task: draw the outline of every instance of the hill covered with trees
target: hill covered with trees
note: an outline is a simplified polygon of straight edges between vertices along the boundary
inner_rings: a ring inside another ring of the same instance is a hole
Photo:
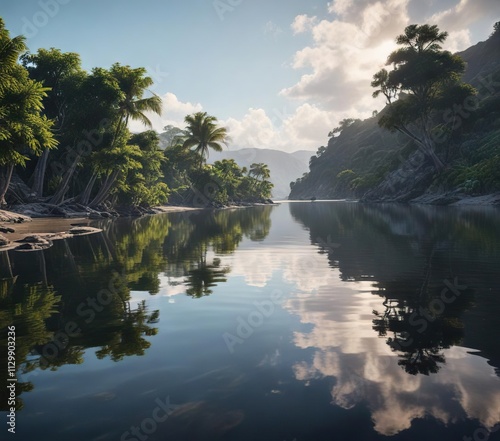
[[[455,55],[440,48],[448,35],[434,26],[409,26],[397,39],[399,49],[389,55],[387,64],[392,70],[382,69],[373,76],[374,97],[383,94],[388,104],[382,111],[365,120],[346,119],[330,132],[328,144],[319,148],[316,155],[311,158],[309,172],[291,184],[290,199],[328,198],[359,198],[363,201],[427,202],[441,204],[451,203],[468,196],[483,195],[500,191],[500,56],[500,22],[497,22],[489,39]]]

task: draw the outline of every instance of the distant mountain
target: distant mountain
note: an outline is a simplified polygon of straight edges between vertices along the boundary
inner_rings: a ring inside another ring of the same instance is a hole
[[[300,161],[304,163],[309,164],[310,158],[315,155],[315,151],[305,150],[301,150],[291,153],[291,155]]]
[[[271,173],[271,181],[274,185],[273,192],[273,199],[286,199],[290,191],[290,182],[294,181],[305,173],[308,169],[309,159],[315,152],[298,151],[291,154],[286,152],[272,149],[245,148],[238,150],[225,150],[221,152],[215,152],[211,151],[207,162],[211,164],[218,160],[227,159],[233,159],[242,167],[248,167],[253,163],[264,163],[268,165]]]

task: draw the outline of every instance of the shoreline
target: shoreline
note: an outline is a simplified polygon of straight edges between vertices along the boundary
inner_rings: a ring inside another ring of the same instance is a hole
[[[408,200],[404,199],[380,198],[375,198],[371,199],[362,197],[358,199],[335,198],[331,199],[327,198],[318,198],[314,202],[331,201],[358,202],[362,204],[393,204],[416,205],[432,206],[451,207],[500,207],[500,192],[491,193],[483,195],[466,195],[460,192],[456,192],[438,193],[427,193]],[[302,199],[293,199],[277,202],[310,202],[312,198],[304,198]]]
[[[102,229],[89,226],[98,219],[91,216],[79,216],[75,212],[75,217],[47,216],[33,217],[16,212],[4,210],[0,210],[0,252],[13,250],[20,251],[37,251],[46,249],[51,247],[53,241],[102,232]],[[330,201],[335,202],[358,202],[364,204],[385,204],[389,203],[411,205],[472,208],[473,207],[500,207],[500,193],[486,195],[461,197],[443,204],[443,194],[422,196],[406,202],[400,201],[386,201],[382,200],[374,201],[346,199],[319,199],[314,202]],[[140,216],[130,216],[137,217],[170,213],[196,211],[238,209],[260,206],[278,205],[282,203],[305,202],[313,202],[308,199],[293,199],[291,200],[280,200],[269,203],[248,203],[216,207],[196,207],[173,205],[156,206],[151,208]],[[109,220],[118,218],[110,216]],[[99,219],[104,220],[105,216]]]
[[[69,217],[65,218],[58,216],[31,217],[14,212],[4,210],[0,210],[0,252],[12,250],[21,251],[37,251],[46,249],[52,247],[52,241],[64,239],[102,232],[102,229],[92,227],[89,225],[97,220],[89,217]],[[161,208],[158,213],[163,213],[199,210],[196,208],[177,206],[166,206]]]
[[[90,224],[100,219],[80,216],[71,217],[51,216],[32,217],[7,210],[0,210],[0,252],[12,250],[21,251],[37,251],[49,248],[53,241],[102,232],[102,229],[91,227]],[[251,203],[247,205],[231,205],[218,208],[214,207],[160,206],[151,208],[151,212],[143,215],[150,215],[194,211],[249,208],[255,206],[279,205],[277,204]],[[116,216],[109,219],[117,219]]]

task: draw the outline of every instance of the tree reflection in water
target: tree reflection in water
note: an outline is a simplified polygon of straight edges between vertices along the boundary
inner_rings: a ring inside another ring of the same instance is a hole
[[[324,252],[323,243],[335,243],[340,245],[327,253],[330,265],[339,269],[341,279],[345,281],[375,280],[373,294],[383,297],[385,310],[374,311],[373,328],[381,337],[386,337],[386,344],[399,356],[398,364],[410,375],[437,373],[446,360],[443,350],[465,342],[463,313],[471,309],[478,296],[487,296],[496,282],[494,272],[488,273],[481,267],[478,252],[484,254],[484,260],[500,262],[500,251],[497,246],[496,213],[450,210],[445,207],[410,207],[397,205],[331,204],[290,204],[291,215],[309,230],[311,242],[319,247],[319,252]],[[479,344],[493,360],[499,360],[499,351],[490,345],[491,335],[483,331],[484,339]],[[447,288],[456,283],[460,287],[457,295]],[[472,253],[476,257],[472,263],[467,259]],[[479,281],[476,274],[485,274]],[[474,304],[484,308],[487,303]]]
[[[0,329],[6,330],[8,326],[16,326],[16,359],[20,380],[17,384],[17,409],[23,408],[20,394],[33,388],[32,382],[23,381],[23,377],[38,369],[56,370],[65,364],[83,364],[87,350],[93,349],[98,359],[109,358],[117,363],[126,357],[144,355],[158,331],[159,310],[149,311],[145,299],[133,305],[132,291],[155,295],[161,291],[161,276],[183,278],[186,295],[197,298],[211,294],[217,285],[225,282],[230,268],[221,264],[220,256],[234,252],[244,237],[254,240],[261,240],[269,234],[271,206],[245,210],[205,211],[152,216],[130,220],[103,221],[96,224],[104,233],[58,241],[48,250],[30,253],[0,252]],[[0,410],[7,410],[7,389],[2,387]],[[0,375],[7,379],[7,359],[0,358]],[[74,324],[78,332],[69,336],[66,332],[68,324]],[[101,293],[107,290],[110,294],[109,301],[99,303],[99,298],[109,298]],[[6,345],[7,331],[0,336],[2,345]]]
[[[220,268],[221,261],[217,258],[213,258],[212,264],[207,264],[206,260],[198,264],[196,268],[189,270],[188,276],[185,283],[188,287],[186,293],[191,296],[197,298],[212,294],[212,288],[223,282],[228,280],[224,277],[230,270],[228,267]]]

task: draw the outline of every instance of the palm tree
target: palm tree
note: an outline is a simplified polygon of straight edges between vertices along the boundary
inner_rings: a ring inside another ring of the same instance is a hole
[[[227,145],[230,140],[227,133],[227,128],[217,126],[217,118],[209,115],[205,112],[199,112],[185,117],[186,126],[183,147],[187,149],[194,148],[195,153],[200,156],[200,169],[209,155],[209,148],[219,152],[223,150],[222,144]]]
[[[53,122],[40,114],[43,108],[42,101],[47,95],[48,89],[43,87],[41,83],[31,80],[26,69],[17,63],[18,58],[26,49],[24,36],[10,38],[8,30],[5,29],[3,20],[0,18],[0,204],[5,204],[5,196],[10,183],[14,167],[18,165],[24,165],[29,158],[24,154],[26,152],[39,156],[45,148],[54,148],[57,144],[51,130]]]
[[[23,36],[18,36],[10,38],[8,30],[4,28],[4,21],[0,17],[0,93],[3,93],[7,90],[14,80],[12,75],[18,68],[17,61],[20,55],[26,50],[25,37]]]
[[[116,62],[109,71],[118,83],[120,89],[124,94],[124,98],[119,102],[118,116],[118,120],[111,148],[114,152],[117,148],[114,142],[119,140],[127,129],[129,120],[136,120],[141,121],[147,128],[153,128],[150,119],[146,116],[146,112],[151,112],[161,115],[162,109],[162,102],[160,97],[155,94],[147,98],[143,98],[145,91],[153,84],[153,80],[149,77],[145,76],[147,70],[143,68],[132,69],[128,66],[122,66]],[[106,199],[118,178],[120,170],[115,168],[107,173],[99,191],[92,201],[90,205],[99,205]],[[87,203],[98,172],[96,170],[83,194],[81,198],[82,203]]]
[[[162,102],[160,97],[153,93],[152,97],[143,98],[144,92],[153,85],[152,77],[144,76],[147,72],[145,68],[139,68],[133,69],[129,66],[123,66],[116,62],[110,69],[111,74],[117,81],[121,90],[125,93],[124,99],[120,102],[120,106],[118,111],[119,119],[116,130],[116,134],[126,127],[130,119],[140,121],[148,128],[152,128],[152,124],[150,120],[144,112],[152,112],[161,115],[162,109]]]
[[[248,175],[254,177],[252,188],[253,192],[258,188],[258,197],[264,197],[264,193],[269,192],[272,187],[272,184],[266,180],[270,178],[270,171],[267,165],[263,163],[252,163],[249,170]]]
[[[58,139],[61,140],[60,134],[64,126],[68,121],[66,115],[71,101],[68,101],[68,91],[71,87],[70,84],[74,84],[75,80],[82,75],[82,71],[80,63],[80,56],[76,53],[64,53],[58,49],[53,48],[49,49],[39,49],[36,54],[25,53],[21,58],[23,66],[28,70],[31,79],[43,83],[44,86],[50,88],[48,95],[43,101],[44,109],[44,114],[55,122],[54,133],[59,134]],[[32,193],[39,197],[43,196],[44,182],[48,161],[49,153],[49,149],[45,149],[37,162],[33,175]]]
[[[270,171],[267,165],[263,163],[254,163],[250,165],[249,175],[253,176],[257,179],[262,178],[262,180],[265,180],[270,178]]]

